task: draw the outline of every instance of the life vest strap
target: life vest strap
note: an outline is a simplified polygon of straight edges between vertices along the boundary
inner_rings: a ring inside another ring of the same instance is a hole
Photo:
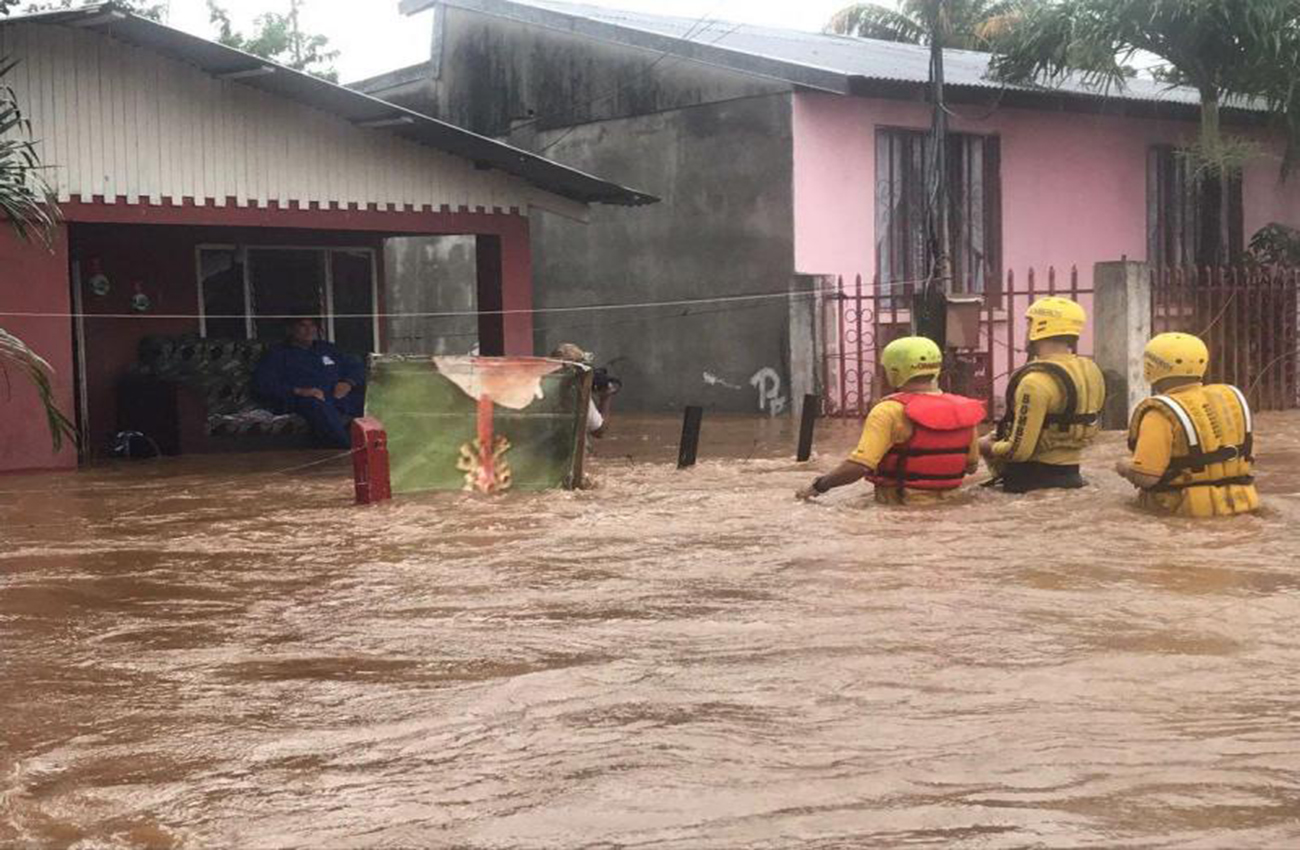
[[[1172,483],[1173,479],[1184,472],[1200,473],[1210,464],[1231,462],[1240,458],[1253,464],[1253,419],[1248,402],[1242,392],[1231,385],[1227,385],[1239,402],[1244,418],[1244,438],[1240,445],[1226,446],[1207,452],[1202,450],[1198,433],[1191,417],[1181,401],[1170,395],[1156,395],[1151,399],[1171,412],[1181,428],[1190,451],[1186,456],[1172,459],[1168,468],[1153,492],[1166,492],[1185,489],[1194,486],[1217,486],[1222,482],[1204,482],[1178,485]],[[1222,479],[1227,483],[1242,483],[1234,479]],[[1136,445],[1131,436],[1130,443]]]
[[[969,445],[959,448],[903,449],[895,450],[894,453],[901,457],[943,456],[958,455],[965,456],[969,451]]]
[[[942,475],[938,474],[924,474],[904,471],[901,478],[906,481],[961,481],[965,479],[965,474]]]
[[[1047,414],[1044,419],[1045,423],[1051,425],[1065,426],[1067,428],[1074,425],[1083,425],[1088,426],[1096,424],[1099,420],[1099,414],[1059,413],[1061,414]]]
[[[1238,485],[1247,486],[1254,484],[1255,480],[1254,476],[1238,476],[1202,482],[1192,482],[1181,484],[1162,482],[1151,488],[1150,492],[1160,493],[1167,492],[1176,492],[1199,487],[1213,487]]]
[[[1169,471],[1178,472],[1187,470],[1198,471],[1213,463],[1223,463],[1241,458],[1253,463],[1248,442],[1238,446],[1223,446],[1211,452],[1196,452],[1185,457],[1173,459],[1168,467]]]
[[[1091,425],[1098,421],[1098,414],[1078,414],[1079,401],[1078,390],[1067,369],[1054,361],[1030,361],[1014,373],[1008,383],[1006,393],[1004,417],[998,422],[995,437],[1000,440],[1009,438],[1014,422],[1015,412],[1015,395],[1023,378],[1033,372],[1040,372],[1051,376],[1065,393],[1065,412],[1056,414],[1046,414],[1043,425],[1056,427],[1060,431],[1068,431],[1074,424]]]

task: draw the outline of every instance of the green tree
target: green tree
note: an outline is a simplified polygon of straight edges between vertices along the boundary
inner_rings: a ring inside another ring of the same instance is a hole
[[[835,13],[825,28],[831,33],[915,44],[928,44],[931,30],[930,21],[940,21],[941,41],[944,47],[963,49],[986,49],[992,40],[1026,9],[1030,0],[902,0],[897,9],[878,3],[854,3]]]
[[[111,7],[158,21],[165,20],[168,5],[166,2],[146,3],[139,0],[112,0]],[[100,5],[94,0],[48,0],[44,2],[28,3],[23,9],[29,13],[68,9],[89,5]],[[7,13],[10,8],[18,6],[24,0],[0,0],[0,12]]]
[[[284,14],[273,12],[263,13],[255,19],[253,33],[246,35],[235,30],[227,11],[214,0],[206,0],[211,23],[217,27],[219,43],[337,83],[338,75],[332,63],[340,55],[338,51],[328,49],[329,41],[327,37],[303,32],[300,21],[300,10],[305,0],[289,0],[289,11]]]
[[[57,211],[52,194],[42,176],[42,166],[30,136],[30,128],[12,89],[0,83],[0,224],[10,225],[21,240],[42,243],[47,247]],[[58,409],[50,376],[52,370],[47,362],[15,335],[0,327],[0,376],[7,389],[11,369],[28,378],[36,388],[44,407],[55,450],[61,449],[65,436],[75,440],[75,430],[69,419]],[[0,82],[13,68],[15,63],[0,59]],[[12,2],[0,7],[0,14],[8,14]]]
[[[1154,71],[1158,80],[1190,86],[1199,93],[1200,129],[1198,140],[1184,149],[1195,169],[1201,208],[1196,261],[1209,265],[1220,265],[1227,257],[1223,229],[1223,188],[1225,179],[1240,169],[1250,147],[1223,133],[1221,110],[1235,98],[1254,98],[1269,107],[1288,136],[1288,154],[1283,176],[1300,140],[1300,95],[1295,91],[1300,74],[1300,0],[1061,0],[1036,6],[1012,24],[995,45],[992,75],[1007,82],[1051,84],[1073,74],[1103,90],[1124,87],[1126,63],[1140,54],[1155,56],[1162,64]]]

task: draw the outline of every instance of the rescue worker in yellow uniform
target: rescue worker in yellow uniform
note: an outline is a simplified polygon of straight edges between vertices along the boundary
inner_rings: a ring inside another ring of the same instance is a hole
[[[810,500],[833,489],[866,479],[875,485],[875,501],[887,504],[912,504],[941,501],[959,490],[965,477],[978,469],[979,460],[976,427],[987,415],[983,402],[941,392],[936,384],[942,366],[942,354],[936,343],[923,337],[906,337],[888,344],[880,358],[889,383],[898,391],[875,405],[867,417],[860,443],[849,459],[796,494],[799,499]]]
[[[1152,338],[1144,351],[1144,375],[1156,394],[1137,407],[1131,421],[1129,440],[1132,457],[1119,460],[1116,471],[1140,489],[1139,504],[1159,512],[1188,517],[1229,516],[1256,511],[1260,503],[1253,479],[1253,418],[1246,396],[1236,387],[1224,384],[1204,385],[1203,379],[1208,367],[1209,351],[1202,340],[1186,333],[1165,333]]]
[[[1027,311],[1030,362],[1010,376],[1007,390],[1005,414],[994,433],[981,440],[980,450],[994,476],[992,484],[1000,484],[1005,492],[1019,494],[1044,489],[1076,489],[1086,485],[1078,470],[1082,453],[1100,431],[1100,416],[1106,397],[1104,374],[1092,360],[1076,355],[1078,342],[1088,319],[1085,310],[1073,300],[1054,296],[1037,300]]]

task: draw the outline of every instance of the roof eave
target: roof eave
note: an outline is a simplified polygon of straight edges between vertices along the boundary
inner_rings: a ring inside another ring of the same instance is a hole
[[[0,18],[0,26],[23,23],[79,26],[115,35],[125,41],[197,66],[206,73],[227,78],[275,96],[306,103],[358,125],[368,125],[473,162],[480,167],[494,167],[544,191],[585,204],[597,203],[635,207],[659,201],[655,196],[625,187],[367,94],[173,28],[129,12],[108,2],[89,6]]]

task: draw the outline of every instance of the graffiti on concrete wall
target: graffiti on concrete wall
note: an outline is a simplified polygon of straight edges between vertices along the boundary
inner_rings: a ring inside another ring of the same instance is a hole
[[[705,371],[703,374],[703,379],[706,385],[713,386],[720,386],[728,389],[737,390],[744,389],[740,386],[729,382],[723,378],[711,372]]]
[[[750,380],[750,385],[758,391],[758,407],[760,412],[766,412],[771,416],[777,416],[786,410],[788,399],[782,393],[782,381],[778,372],[770,367],[765,367],[754,374]]]
[[[758,411],[774,417],[784,413],[790,404],[787,396],[783,394],[783,382],[779,372],[773,367],[764,367],[756,372],[749,380],[749,384],[758,394]],[[708,386],[743,392],[744,387],[729,381],[713,372],[705,371],[702,375],[704,383]]]

